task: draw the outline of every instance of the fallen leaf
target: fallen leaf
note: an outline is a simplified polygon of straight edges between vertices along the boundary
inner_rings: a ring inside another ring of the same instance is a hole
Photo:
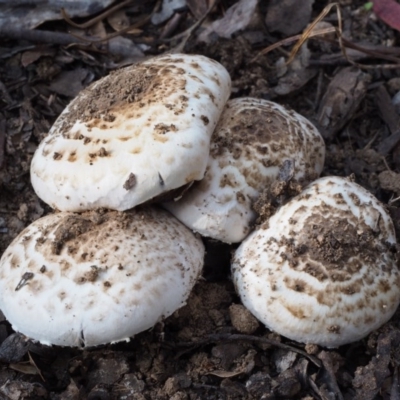
[[[302,31],[310,21],[314,0],[299,0],[295,1],[289,0],[273,0],[269,2],[267,9],[267,14],[265,20],[267,29],[271,32],[277,31],[287,36],[296,34]]]
[[[57,93],[71,98],[76,96],[87,84],[83,83],[88,74],[87,70],[83,68],[77,68],[74,70],[61,72],[52,82],[49,86],[51,90]]]
[[[376,15],[384,22],[391,27],[399,31],[400,31],[400,4],[393,0],[373,0],[373,10]]]
[[[37,46],[36,48],[23,52],[21,58],[21,66],[26,67],[39,59],[40,57],[45,56],[52,56],[55,54],[55,50],[50,48],[49,46]]]
[[[22,0],[13,2],[5,1],[0,1],[0,28],[3,29],[8,26],[18,26],[19,29],[32,29],[49,20],[59,20],[63,18],[60,9],[64,9],[70,17],[84,17],[98,13],[113,3],[114,0],[98,0],[94,1],[90,0],[73,1],[67,0]]]
[[[215,21],[199,35],[198,40],[202,42],[210,42],[210,35],[215,32],[219,36],[225,38],[231,38],[232,35],[238,31],[246,29],[250,24],[255,16],[258,3],[258,0],[240,0],[228,9],[223,17]]]
[[[209,2],[206,0],[187,0],[187,5],[192,13],[196,19],[200,19],[207,11],[209,6]]]
[[[95,38],[99,39],[103,39],[107,36],[107,32],[105,27],[103,21],[98,21],[98,22],[91,26],[88,30],[89,36]],[[83,31],[79,29],[76,33],[79,36],[85,36],[84,31]],[[72,31],[72,28],[69,29]]]
[[[162,6],[161,11],[156,13],[151,17],[151,21],[154,25],[158,25],[164,22],[170,18],[176,11],[186,6],[186,0],[164,0],[162,4]]]
[[[123,59],[125,65],[139,61],[144,57],[144,54],[139,46],[135,44],[132,40],[121,36],[113,38],[109,40],[107,45],[109,53],[118,53]],[[121,60],[119,66],[123,65]]]
[[[310,52],[306,46],[303,46],[293,61],[287,66],[285,59],[279,59],[275,66],[277,69],[277,76],[279,77],[278,84],[272,88],[275,95],[284,96],[300,89],[318,73],[316,68],[309,67],[309,62]]]
[[[9,364],[9,367],[14,370],[20,372],[24,374],[34,375],[38,374],[37,369],[32,365],[28,362],[22,362],[18,363],[13,363]]]
[[[364,98],[367,91],[368,85],[371,79],[370,75],[354,67],[346,67],[338,71],[329,84],[319,106],[317,121],[317,125],[322,135],[326,139],[331,139],[353,118],[354,114]]]
[[[119,31],[123,29],[126,29],[130,24],[129,19],[127,15],[125,10],[119,10],[110,15],[107,19],[107,21],[110,25],[115,31]]]
[[[18,333],[14,333],[6,338],[1,344],[0,349],[0,361],[3,363],[18,364],[23,358],[27,352],[29,344],[25,338],[25,337]]]

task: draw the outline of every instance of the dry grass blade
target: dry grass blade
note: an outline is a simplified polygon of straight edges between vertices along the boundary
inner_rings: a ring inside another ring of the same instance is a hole
[[[389,201],[388,204],[391,205],[396,202],[400,200],[400,196],[396,198],[393,198],[393,195],[392,197]]]
[[[10,362],[9,367],[14,370],[20,372],[24,374],[33,375],[39,375],[43,382],[45,382],[46,381],[43,376],[40,370],[37,366],[32,357],[31,356],[30,352],[28,350],[28,353],[29,361],[16,363],[11,363]]]
[[[344,51],[344,47],[341,42],[342,30],[342,20],[341,16],[340,7],[338,3],[332,3],[325,7],[319,15],[306,29],[303,33],[298,41],[293,48],[286,63],[286,64],[290,64],[294,59],[302,45],[311,37],[311,34],[316,25],[325,18],[326,15],[330,12],[333,7],[336,7],[337,11],[338,19],[338,28],[334,29],[337,32],[342,51]]]
[[[288,65],[293,61],[301,47],[308,39],[315,37],[319,37],[329,33],[335,32],[337,36],[340,48],[347,62],[361,69],[373,69],[378,68],[391,69],[400,68],[400,59],[392,56],[383,52],[372,50],[353,43],[343,37],[342,30],[342,17],[339,3],[331,3],[325,7],[315,20],[312,22],[302,34],[290,37],[273,44],[264,49],[249,62],[254,62],[261,56],[266,54],[275,49],[292,42],[297,41],[290,53],[285,65]],[[346,48],[351,48],[359,51],[376,58],[389,60],[394,62],[394,64],[381,64],[369,65],[358,63],[347,56]],[[338,27],[334,27],[316,30],[315,28],[318,23],[324,19],[327,14],[331,11],[333,7],[336,7],[338,22]]]
[[[45,380],[40,370],[34,361],[29,351],[28,352],[29,361],[30,365],[34,367],[37,373],[45,383]]]
[[[375,14],[379,18],[388,25],[394,29],[400,32],[400,4],[394,0],[375,0],[373,3],[373,10]]]
[[[260,56],[265,55],[272,51],[273,50],[282,46],[285,45],[289,44],[298,40],[303,36],[301,35],[297,35],[287,38],[283,39],[271,45],[264,49],[253,58],[250,62],[253,62],[257,60]],[[336,32],[336,28],[332,27],[329,27],[329,28],[314,30],[309,34],[308,38],[324,35],[330,33]]]
[[[332,3],[325,7],[319,15],[306,29],[301,35],[296,35],[282,40],[268,47],[263,50],[255,57],[250,61],[253,62],[261,56],[266,54],[275,49],[292,42],[297,41],[297,42],[290,53],[288,60],[286,62],[287,65],[291,63],[295,57],[302,45],[310,38],[323,35],[334,32],[337,33],[338,29],[341,33],[342,27],[340,9],[339,3]],[[338,11],[339,28],[332,27],[323,29],[315,29],[316,25],[327,15],[334,6],[336,6]]]

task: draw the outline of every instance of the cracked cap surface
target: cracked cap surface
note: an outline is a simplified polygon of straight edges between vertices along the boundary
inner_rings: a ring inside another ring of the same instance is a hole
[[[396,240],[392,221],[378,200],[362,187],[344,178],[336,177],[325,177],[314,182],[299,195],[280,208],[272,217],[248,237],[236,251],[232,265],[233,276],[236,288],[245,306],[270,329],[298,342],[318,344],[329,347],[335,347],[361,339],[390,319],[400,302],[400,275],[396,259],[395,246]]]
[[[187,226],[204,236],[220,240],[228,243],[239,242],[248,235],[257,216],[253,206],[262,191],[277,182],[280,170],[286,161],[291,161],[293,165],[293,179],[305,185],[318,177],[322,170],[325,156],[325,145],[319,132],[306,118],[276,103],[260,99],[250,98],[237,98],[228,102],[212,137],[211,144],[211,153],[204,179],[195,183],[179,201],[166,203],[165,207]]]
[[[92,211],[80,214],[64,212],[49,215],[37,220],[29,226],[12,242],[0,260],[0,308],[15,330],[44,344],[53,344],[65,346],[91,346],[124,340],[151,327],[183,305],[202,270],[204,251],[202,241],[166,211],[149,207],[124,213],[114,211],[106,212]]]
[[[82,211],[104,207],[122,211],[147,201],[161,194],[203,178],[209,153],[210,138],[230,93],[230,77],[224,67],[215,61],[199,55],[172,54],[158,57],[115,71],[91,85],[77,96],[62,113],[36,151],[31,164],[31,182],[38,196],[53,208],[63,211]]]

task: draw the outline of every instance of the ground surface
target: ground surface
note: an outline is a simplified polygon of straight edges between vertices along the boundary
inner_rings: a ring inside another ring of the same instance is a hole
[[[391,321],[362,341],[331,350],[297,344],[268,331],[243,310],[229,277],[229,247],[209,243],[204,278],[196,287],[186,306],[150,331],[137,335],[131,342],[82,351],[38,345],[16,335],[5,320],[0,327],[0,399],[197,399],[399,399],[400,315],[396,313]],[[307,23],[312,22],[329,2],[297,1],[295,13],[298,17],[292,21],[293,10],[284,12],[285,2],[264,2],[256,11],[251,8],[251,0],[239,16],[228,12],[235,1],[221,1],[204,24],[209,28],[208,43],[200,42],[196,34],[187,40],[184,51],[206,55],[221,62],[232,75],[234,97],[248,95],[277,101],[294,109],[318,124],[326,139],[327,155],[323,175],[354,176],[355,180],[387,205],[400,238],[400,178],[400,85],[399,34],[363,8],[365,2],[342,0],[340,5],[344,39],[358,46],[348,47],[348,57],[360,65],[351,65],[343,56],[335,33],[329,33],[321,40],[310,40],[290,66],[283,65],[294,42],[254,59],[266,47],[302,31]],[[74,35],[105,35],[114,32],[111,27],[128,25],[138,21],[142,24],[124,35],[129,41],[121,41],[107,51],[106,42],[71,44],[79,41],[75,36],[61,46],[59,36],[49,34],[40,45],[27,42],[26,32],[5,28],[0,51],[0,255],[17,234],[32,221],[51,211],[33,192],[29,178],[30,161],[37,146],[66,104],[85,86],[115,68],[146,56],[162,53],[180,45],[185,38],[168,39],[192,26],[206,8],[203,1],[188,1],[191,11],[184,7],[167,22],[155,26],[145,19],[154,6],[155,2],[133,2],[89,29],[74,28]],[[65,21],[48,21],[40,27],[47,32],[65,33],[69,27]],[[338,25],[337,14],[333,9],[325,19],[326,27]],[[210,23],[225,16],[230,17],[217,28]],[[231,38],[222,37],[240,25],[243,32],[234,32]]]

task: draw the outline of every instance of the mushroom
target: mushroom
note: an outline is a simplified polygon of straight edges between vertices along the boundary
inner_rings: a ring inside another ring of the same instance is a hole
[[[262,322],[270,329],[282,335],[299,342],[316,344],[328,347],[335,347],[359,340],[389,320],[400,303],[400,279],[395,250],[396,240],[392,221],[379,201],[369,192],[349,179],[338,177],[324,177],[313,182],[299,195],[291,200],[246,238],[236,251],[232,264],[234,283],[244,305]]]
[[[0,260],[0,308],[15,330],[41,343],[68,346],[91,346],[126,340],[137,333],[149,328],[185,304],[190,292],[201,272],[204,254],[204,247],[201,240],[166,211],[153,208],[143,208],[124,213],[118,212],[91,211],[80,214],[65,212],[47,215],[31,224],[12,242]]]
[[[152,199],[159,195],[203,178],[209,153],[210,138],[230,93],[230,77],[224,67],[215,61],[199,55],[168,54],[116,71],[96,82],[80,93],[67,107],[55,122],[48,135],[40,144],[34,155],[31,166],[31,182],[38,196],[53,208],[62,211],[83,211],[103,207],[123,211]]]
[[[290,180],[300,182],[304,186],[319,176],[322,170],[325,156],[325,146],[322,138],[318,131],[306,118],[275,103],[261,99],[249,98],[237,98],[228,102],[214,133],[211,144],[211,154],[204,179],[192,186],[179,201],[165,203],[165,207],[188,227],[204,236],[213,238],[228,243],[239,242],[247,236],[257,216],[253,206],[263,189],[272,187],[279,179],[280,173],[287,163],[291,163]]]

